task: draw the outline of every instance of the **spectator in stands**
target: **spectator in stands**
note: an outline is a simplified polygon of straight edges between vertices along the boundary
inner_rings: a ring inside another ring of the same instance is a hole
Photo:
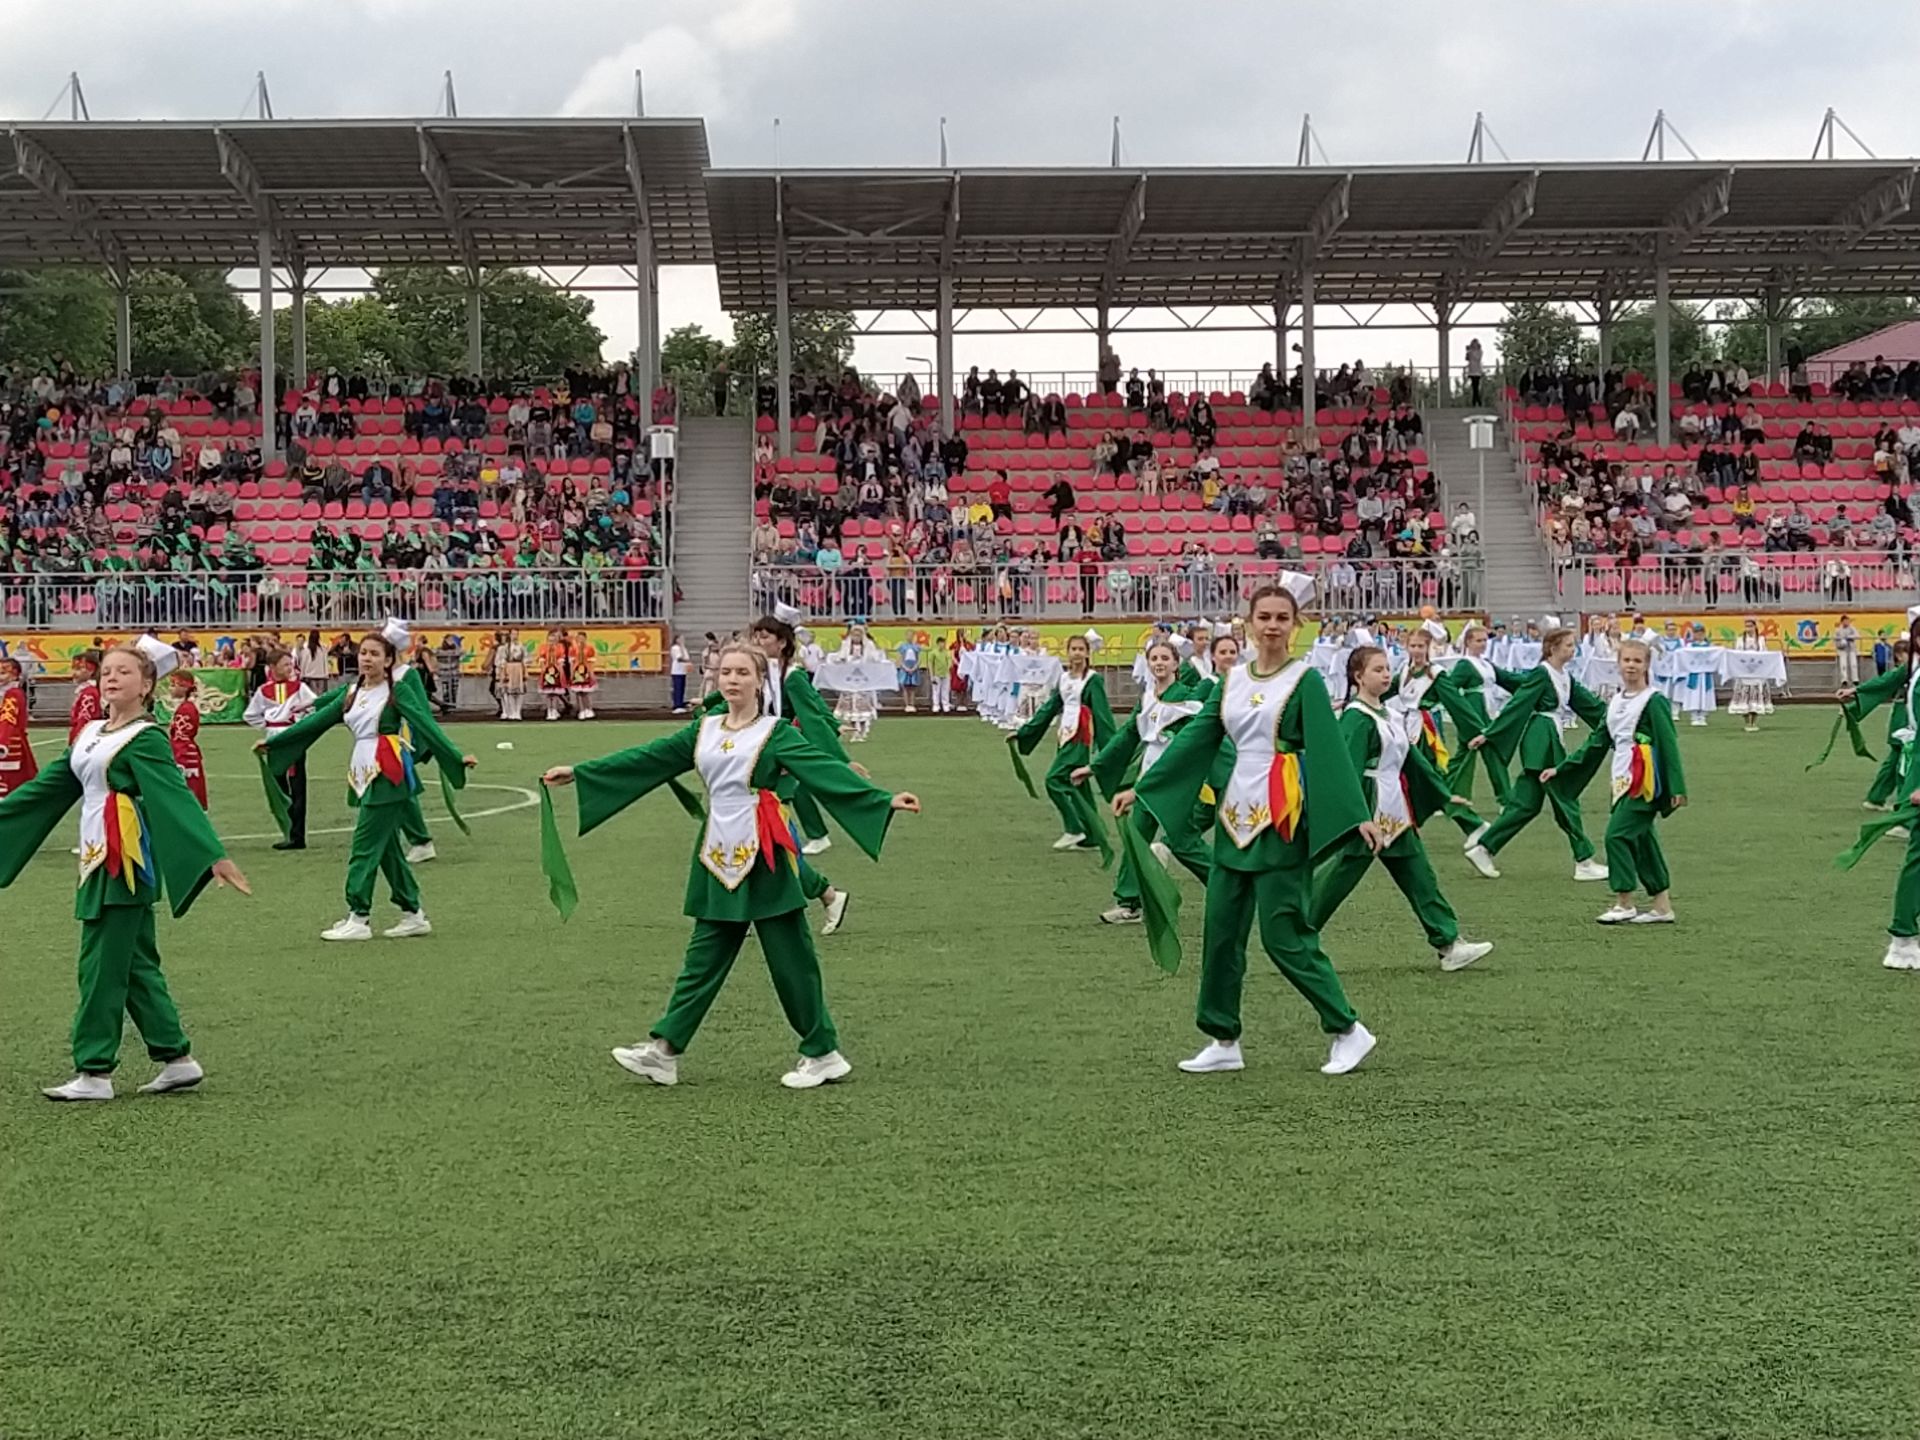
[[[1011,498],[1012,491],[1007,472],[1001,469],[988,487],[987,494],[992,517],[997,520],[1002,519],[1011,521],[1013,517]]]
[[[1477,518],[1467,502],[1463,501],[1457,504],[1455,513],[1449,523],[1449,532],[1455,541],[1463,540],[1469,535],[1477,533]]]
[[[1007,413],[1007,406],[1005,402],[1005,388],[997,373],[997,369],[990,367],[987,375],[980,385],[980,401],[984,412],[1003,416]]]
[[[1073,510],[1075,506],[1075,492],[1064,474],[1056,472],[1053,483],[1044,494],[1043,499],[1049,504],[1050,518],[1057,524],[1063,515]]]
[[[1101,392],[1107,395],[1115,394],[1118,388],[1121,374],[1121,361],[1116,351],[1109,346],[1103,346],[1098,361],[1098,381]]]
[[[1129,372],[1125,387],[1125,403],[1129,410],[1139,411],[1145,409],[1145,383],[1136,367]]]
[[[1476,407],[1483,404],[1482,393],[1484,370],[1482,345],[1478,337],[1470,339],[1465,349],[1465,371],[1469,393],[1469,404]]]
[[[1011,368],[1002,388],[1000,413],[1004,416],[1017,412],[1023,407],[1030,394],[1029,387],[1018,376],[1017,371]]]
[[[1256,409],[1270,413],[1281,408],[1281,391],[1271,363],[1263,364],[1248,394],[1249,403]]]

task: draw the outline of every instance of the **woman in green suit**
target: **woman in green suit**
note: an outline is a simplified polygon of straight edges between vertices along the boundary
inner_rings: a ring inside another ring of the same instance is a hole
[[[751,931],[757,932],[783,1011],[799,1039],[800,1059],[781,1079],[787,1088],[808,1089],[845,1078],[852,1066],[839,1051],[837,1032],[825,1003],[818,959],[808,927],[794,823],[777,790],[784,775],[806,786],[866,853],[877,859],[894,811],[919,811],[919,801],[909,793],[889,795],[810,743],[801,730],[762,710],[767,658],[754,646],[733,641],[719,650],[719,691],[727,706],[664,738],[595,760],[546,771],[544,785],[578,787],[580,835],[590,832],[651,791],[693,770],[707,789],[704,822],[691,859],[684,909],[695,925],[667,1010],[639,1044],[614,1049],[616,1063],[657,1085],[677,1084],[679,1056],[688,1048]],[[550,876],[566,896],[576,893],[555,835],[545,854]]]
[[[1088,844],[1090,834],[1100,834],[1097,816],[1089,815],[1093,800],[1070,780],[1074,771],[1090,764],[1092,757],[1111,740],[1116,726],[1102,677],[1090,665],[1090,643],[1078,634],[1068,640],[1065,668],[1057,686],[1037,712],[1007,740],[1022,756],[1031,754],[1051,726],[1057,726],[1057,749],[1043,784],[1062,821],[1063,831],[1051,848],[1067,851]]]
[[[67,751],[25,784],[0,799],[0,888],[10,885],[76,802],[81,804],[79,882],[75,912],[80,923],[79,998],[70,1034],[75,1076],[42,1092],[55,1101],[111,1101],[124,1020],[130,1016],[160,1071],[140,1091],[161,1094],[191,1088],[204,1079],[161,969],[153,909],[165,893],[175,919],[185,914],[209,880],[251,894],[175,764],[165,728],[154,721],[148,707],[158,679],[178,662],[174,650],[149,636],[105,652],[97,675],[105,716],[80,727]]]
[[[423,936],[432,933],[406,853],[405,829],[411,804],[420,790],[415,751],[439,762],[444,784],[460,790],[476,760],[460,751],[433,718],[422,687],[410,677],[394,680],[395,648],[383,634],[369,634],[361,641],[357,682],[328,692],[305,718],[257,743],[254,748],[266,757],[265,775],[280,774],[303,757],[318,738],[336,726],[344,726],[354,738],[348,765],[348,804],[356,813],[345,886],[347,916],[322,933],[321,939],[338,943],[372,939],[370,920],[376,876],[384,875],[402,919],[383,933],[388,938]],[[269,804],[277,793],[269,782]]]
[[[1123,817],[1138,799],[1163,826],[1184,822],[1219,757],[1231,746],[1232,768],[1217,798],[1215,838],[1207,885],[1202,968],[1196,1022],[1208,1043],[1178,1067],[1189,1074],[1242,1070],[1240,1007],[1249,934],[1257,917],[1263,946],[1277,967],[1312,1006],[1332,1044],[1322,1073],[1344,1075],[1362,1062],[1376,1042],[1353,1010],[1310,922],[1312,864],[1354,833],[1376,854],[1385,843],[1362,794],[1320,673],[1289,654],[1302,603],[1314,590],[1311,577],[1283,571],[1279,584],[1258,589],[1249,603],[1252,658],[1231,671],[1135,789],[1114,796],[1113,811]],[[1162,966],[1178,965],[1177,892],[1164,876],[1143,886],[1143,910],[1150,944]]]

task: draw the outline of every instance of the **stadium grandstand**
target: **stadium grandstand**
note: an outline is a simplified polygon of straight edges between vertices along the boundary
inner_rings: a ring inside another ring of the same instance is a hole
[[[655,674],[671,633],[732,630],[751,605],[789,604],[817,623],[1134,620],[1218,614],[1279,565],[1316,570],[1338,610],[1536,615],[1549,608],[1892,605],[1912,592],[1910,466],[1920,460],[1920,367],[1858,366],[1812,381],[1789,333],[1796,296],[1920,292],[1913,161],[1847,160],[1332,168],[742,171],[712,168],[700,120],[430,120],[15,124],[0,139],[0,266],[104,266],[118,290],[114,376],[0,364],[0,602],[7,628],[80,637],[116,627],[327,632],[389,611],[465,633],[602,625],[627,630],[614,670]],[[306,357],[304,303],[323,268],[442,266],[467,279],[467,373],[376,378],[315,372]],[[483,375],[482,269],[567,263],[623,266],[643,341],[632,365],[546,378]],[[261,314],[292,297],[291,354],[264,322],[257,364],[229,375],[131,377],[131,276],[161,264],[257,272]],[[771,316],[777,357],[748,416],[687,416],[659,368],[658,266],[713,264],[726,308]],[[1273,363],[1224,387],[1120,362],[1114,339],[1135,310],[1192,307],[1272,332]],[[1457,360],[1453,328],[1466,307],[1541,301],[1590,305],[1599,339],[1593,366],[1497,374]],[[913,314],[935,345],[932,381],[795,372],[792,314],[820,307]],[[1011,310],[1074,316],[1096,360],[1087,384],[1031,383],[1009,367],[954,373],[954,333],[1030,333]],[[1327,306],[1417,306],[1440,340],[1436,371],[1319,363],[1315,317]],[[1740,297],[1764,306],[1766,365],[1671,371],[1670,305]],[[1644,373],[1611,364],[1611,334],[1626,305],[1652,300],[1656,363]],[[1467,418],[1497,414],[1497,448],[1473,449]]]

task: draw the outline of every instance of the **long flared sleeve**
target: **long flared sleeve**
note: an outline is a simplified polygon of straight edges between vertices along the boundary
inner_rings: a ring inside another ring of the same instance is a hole
[[[113,761],[110,768],[116,781],[123,770],[129,777],[151,837],[152,859],[175,919],[185,914],[212,878],[212,867],[227,854],[206,813],[188,788],[161,728],[149,727],[133,738]]]
[[[700,722],[696,722],[660,739],[573,766],[575,788],[578,796],[579,834],[586,835],[656,788],[693,769]]]
[[[1493,718],[1484,732],[1485,740],[1484,748],[1489,750],[1505,765],[1510,763],[1528,727],[1541,708],[1543,700],[1551,700],[1551,685],[1544,668],[1527,673],[1519,687],[1513,690],[1511,699],[1498,716]]]
[[[1451,817],[1470,817],[1477,823],[1480,817],[1471,807],[1454,801],[1450,780],[1421,746],[1412,746],[1403,765],[1414,820],[1417,826],[1434,814],[1443,813]]]
[[[1592,728],[1604,730],[1607,714],[1607,704],[1576,679],[1569,684],[1569,707],[1577,718]]]
[[[1116,726],[1115,717],[1105,689],[1103,677],[1097,672],[1090,672],[1086,689],[1090,693],[1083,694],[1083,703],[1090,708],[1092,716],[1093,748],[1097,750],[1105,745],[1113,736]]]
[[[1487,707],[1484,682],[1477,669],[1470,662],[1462,660],[1449,672],[1453,701],[1448,710],[1465,740],[1486,733],[1492,721]]]
[[[1224,687],[1216,685],[1200,712],[1186,723],[1150,770],[1137,781],[1136,797],[1163,827],[1177,831],[1187,827],[1192,808],[1215,763],[1226,735],[1221,718],[1221,703]]]
[[[1671,814],[1675,800],[1686,796],[1687,790],[1680,749],[1670,704],[1666,697],[1656,693],[1649,703],[1641,721],[1653,747],[1659,772],[1660,806],[1663,813]]]
[[[299,761],[322,735],[342,721],[347,700],[353,689],[352,685],[342,685],[328,691],[305,717],[284,728],[270,733],[265,737],[265,755],[270,769],[276,773],[283,773]]]
[[[464,788],[466,781],[464,754],[440,726],[432,713],[423,687],[403,683],[393,688],[393,702],[408,726],[416,756],[424,754],[439,762],[442,768],[443,781],[456,790]]]
[[[849,757],[841,741],[838,723],[805,670],[796,670],[787,676],[783,684],[783,694],[791,705],[795,723],[800,732],[815,749],[845,763]]]
[[[1304,821],[1310,855],[1317,859],[1329,851],[1359,826],[1372,820],[1372,810],[1365,798],[1321,673],[1310,668],[1301,678],[1287,704],[1280,725],[1280,739],[1301,753],[1304,779]]]
[[[73,805],[81,798],[81,786],[72,771],[66,750],[58,758],[41,769],[36,777],[0,798],[0,889],[12,884]]]
[[[1110,797],[1125,787],[1128,772],[1136,760],[1142,748],[1136,719],[1139,707],[1152,703],[1152,694],[1143,692],[1134,714],[1118,725],[1110,739],[1098,748],[1089,763],[1102,792]]]
[[[762,754],[762,764],[770,760],[800,782],[869,857],[878,860],[893,815],[891,794],[856,774],[847,762],[823,752],[792,727],[777,727]]]

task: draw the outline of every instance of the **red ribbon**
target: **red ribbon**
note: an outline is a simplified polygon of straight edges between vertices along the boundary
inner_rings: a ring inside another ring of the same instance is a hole
[[[761,854],[770,870],[777,869],[776,851],[784,850],[793,857],[797,869],[799,851],[779,797],[771,789],[760,789],[758,793],[756,821]]]
[[[1090,708],[1084,703],[1080,706],[1073,743],[1091,746],[1094,738],[1093,721]]]

